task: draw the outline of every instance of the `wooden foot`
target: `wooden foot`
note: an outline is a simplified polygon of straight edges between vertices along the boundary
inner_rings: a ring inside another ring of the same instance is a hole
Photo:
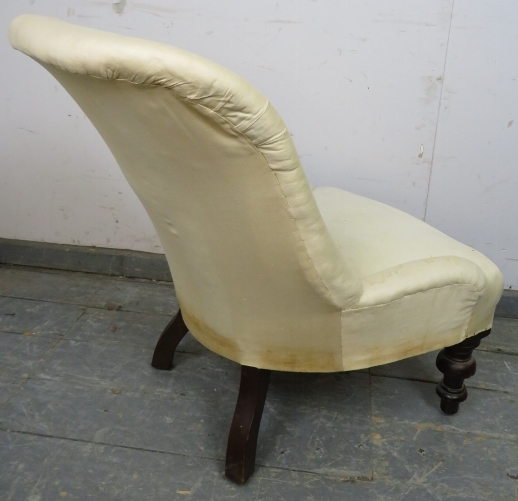
[[[490,334],[491,330],[488,330],[471,337],[458,344],[441,350],[437,357],[436,366],[445,376],[437,386],[436,391],[441,399],[441,410],[446,414],[454,414],[458,412],[459,408],[459,404],[467,399],[468,393],[464,383],[465,379],[473,376],[476,371],[476,362],[472,355],[473,351],[479,346],[482,339]]]
[[[269,383],[270,371],[246,366],[241,366],[241,380],[238,398],[234,415],[231,426],[228,440],[225,471],[225,476],[232,481],[241,485],[245,483],[254,472],[256,451],[259,428]]]
[[[154,368],[162,370],[171,370],[172,368],[174,353],[179,343],[188,331],[188,329],[183,320],[180,309],[174,317],[166,327],[162,333],[155,348],[151,364]]]

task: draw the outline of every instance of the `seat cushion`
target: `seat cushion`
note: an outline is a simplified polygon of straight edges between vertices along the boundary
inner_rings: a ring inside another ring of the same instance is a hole
[[[411,215],[382,203],[333,187],[321,187],[313,191],[316,201],[330,234],[342,253],[357,272],[364,277],[407,262],[434,257],[452,255],[466,258],[479,266],[488,278],[500,273],[498,269],[489,259],[479,252],[459,242]]]
[[[376,201],[332,187],[322,187],[314,190],[315,199],[330,234],[342,254],[364,283],[363,298],[356,307],[343,313],[343,345],[356,346],[355,352],[371,352],[363,358],[356,355],[352,361],[344,350],[344,367],[348,369],[374,365],[426,352],[441,346],[455,343],[491,327],[495,306],[502,294],[503,278],[497,267],[483,254],[455,240],[409,214]],[[451,329],[445,324],[439,327],[436,319],[424,321],[423,317],[432,312],[458,327]],[[382,330],[388,335],[387,326],[393,319],[395,331],[401,333],[399,347],[393,343],[396,333],[383,337]],[[419,330],[411,335],[410,324],[430,325],[429,332],[423,333],[423,341]],[[374,296],[382,298],[378,303],[366,297],[373,296],[371,283],[376,283],[378,290]],[[414,318],[406,328],[402,318],[403,312],[405,316]],[[389,312],[385,318],[381,313],[383,309]],[[378,357],[372,355],[377,347]],[[436,289],[428,294],[427,289]],[[448,273],[457,275],[449,278]],[[463,278],[458,284],[457,277]]]

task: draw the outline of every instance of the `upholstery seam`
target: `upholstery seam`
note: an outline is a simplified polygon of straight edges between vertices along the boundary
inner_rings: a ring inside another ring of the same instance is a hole
[[[473,286],[473,283],[454,283],[439,287],[435,287],[427,289],[423,291],[418,291],[410,294],[406,294],[385,303],[378,304],[356,308],[345,309],[341,311],[343,313],[351,311],[359,311],[370,308],[381,307],[392,304],[392,303],[417,294],[423,294],[430,291],[436,290],[440,290],[453,287],[460,286]],[[482,296],[485,291],[485,287],[480,291],[474,291],[476,295],[477,299]]]

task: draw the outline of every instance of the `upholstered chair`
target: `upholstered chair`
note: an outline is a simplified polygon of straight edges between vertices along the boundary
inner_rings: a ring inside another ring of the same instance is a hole
[[[467,396],[464,379],[476,373],[472,352],[491,329],[495,307],[503,289],[502,274],[489,259],[410,215],[378,202],[330,186],[311,190],[285,124],[267,99],[246,81],[219,65],[185,51],[162,44],[76,26],[46,16],[24,15],[11,22],[10,39],[12,46],[33,58],[51,73],[79,104],[106,142],[155,226],[170,267],[180,310],[159,338],[152,362],[157,369],[171,369],[175,349],[187,331],[210,350],[241,365],[241,386],[228,440],[226,476],[241,484],[253,473],[258,432],[271,371],[330,372],[362,369],[441,349],[436,365],[445,376],[437,388],[443,412],[453,415]]]

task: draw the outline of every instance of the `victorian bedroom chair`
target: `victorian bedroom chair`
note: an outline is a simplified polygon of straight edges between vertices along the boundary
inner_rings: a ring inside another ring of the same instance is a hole
[[[266,98],[239,76],[203,58],[166,45],[85,28],[44,16],[23,15],[11,22],[10,44],[39,62],[64,86],[97,128],[150,217],[162,243],[174,281],[180,310],[158,340],[152,363],[157,369],[170,369],[176,347],[187,331],[209,349],[241,365],[241,385],[227,446],[226,477],[243,484],[253,472],[258,432],[271,371],[330,372],[367,368],[442,348],[436,363],[444,377],[437,387],[443,412],[453,415],[468,395],[462,381],[476,373],[472,352],[491,329],[495,307],[503,288],[502,275],[488,258],[411,216],[375,201],[330,186],[311,190],[285,124]]]

